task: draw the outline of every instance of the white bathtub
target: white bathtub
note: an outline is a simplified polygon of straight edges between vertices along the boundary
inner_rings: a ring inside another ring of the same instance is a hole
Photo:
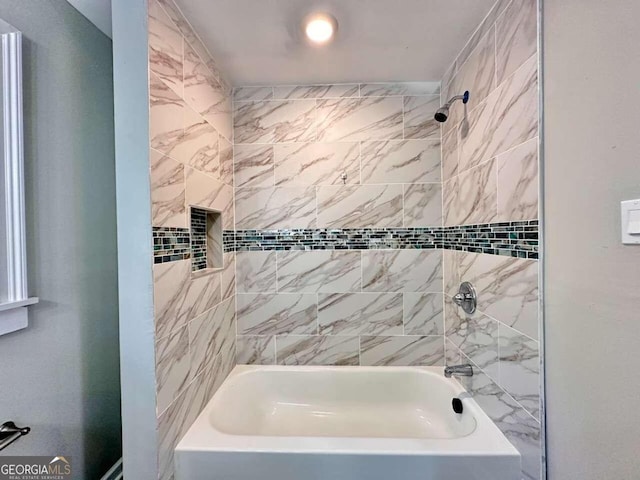
[[[310,367],[236,366],[176,448],[176,480],[516,480],[520,478],[520,455],[457,381],[444,378],[442,367]],[[461,397],[464,409],[461,415],[453,412],[452,400]]]

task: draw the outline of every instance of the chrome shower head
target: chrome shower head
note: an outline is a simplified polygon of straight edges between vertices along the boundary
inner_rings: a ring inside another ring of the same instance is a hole
[[[434,116],[434,118],[437,122],[444,123],[448,119],[449,111],[449,107],[446,105],[437,110]]]
[[[463,104],[467,103],[469,99],[469,91],[465,91],[463,95],[458,95],[453,97],[446,103],[436,111],[434,115],[434,119],[438,122],[443,123],[447,121],[449,114],[449,109],[452,103],[458,100],[462,100]]]

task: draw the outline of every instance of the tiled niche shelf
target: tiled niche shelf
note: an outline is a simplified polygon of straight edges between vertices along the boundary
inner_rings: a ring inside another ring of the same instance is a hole
[[[190,209],[191,241],[190,239],[191,249],[192,271],[201,271],[207,269],[218,269],[223,267],[223,242],[222,219],[220,212],[206,210],[193,207]]]
[[[158,264],[182,260],[192,259],[192,271],[199,272],[208,269],[218,269],[223,267],[223,253],[233,251],[233,231],[222,231],[222,220],[220,212],[209,211],[197,208],[190,208],[190,220],[191,228],[161,227],[153,227],[154,263]]]

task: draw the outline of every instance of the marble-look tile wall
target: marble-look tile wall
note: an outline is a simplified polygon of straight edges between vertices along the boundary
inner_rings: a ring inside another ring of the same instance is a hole
[[[149,0],[148,22],[149,44],[150,168],[153,227],[181,229],[190,227],[190,207],[220,212],[224,229],[234,229],[233,188],[232,106],[231,91],[207,51],[172,0]],[[192,261],[188,258],[154,265],[154,292],[157,398],[156,407],[159,434],[158,457],[158,478],[173,479],[173,449],[179,440],[235,364],[236,333],[235,252],[224,253],[223,268],[192,271]]]
[[[538,220],[538,103],[537,0],[499,0],[443,78],[441,99],[444,103],[450,96],[469,90],[472,98],[466,106],[458,103],[451,108],[449,120],[443,126],[443,221],[446,226],[482,223]],[[539,480],[544,477],[542,466],[541,427],[543,404],[540,394],[540,350],[538,292],[539,263],[533,260],[450,250],[444,250],[445,343],[447,363],[472,363],[476,368],[474,377],[465,381],[466,386],[486,412],[522,454],[523,478]],[[478,293],[478,311],[468,316],[451,301],[460,283],[465,281],[473,283]]]
[[[485,33],[481,38],[473,38],[472,42],[454,63],[443,81],[441,99],[443,103],[451,96],[469,89],[471,96],[467,106],[458,101],[451,107],[449,120],[443,124],[443,169],[444,225],[451,225],[498,222],[536,219],[538,215],[538,99],[537,0],[513,0],[509,2],[498,2],[495,8],[504,8],[498,16],[491,15],[479,30]]]
[[[406,84],[365,84],[308,86],[245,87],[234,90],[234,162],[237,229],[399,227],[442,226],[440,127],[432,118],[440,100],[438,83],[410,83]]]
[[[344,251],[340,250],[237,252],[237,330],[238,334],[237,363],[300,365],[444,365],[442,277],[442,251],[434,249],[418,250],[376,250]]]
[[[234,91],[234,157],[236,229],[429,227],[442,225],[440,126],[432,118],[439,101],[439,83],[402,83],[304,86],[242,87]],[[346,251],[246,251],[237,253],[238,362],[293,365],[304,364],[361,365],[444,365],[442,281],[442,252],[435,249],[418,250]]]

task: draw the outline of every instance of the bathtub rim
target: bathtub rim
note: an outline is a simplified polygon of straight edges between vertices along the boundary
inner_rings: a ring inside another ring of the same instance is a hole
[[[443,367],[401,366],[292,366],[270,365],[236,365],[176,446],[175,452],[282,453],[349,455],[438,456],[507,456],[521,457],[519,453],[456,379],[446,379],[443,375]],[[464,408],[472,414],[476,421],[476,429],[471,433],[463,437],[443,439],[424,439],[412,438],[281,436],[227,434],[216,429],[208,420],[212,410],[215,406],[213,400],[223,388],[228,379],[249,373],[264,371],[306,372],[320,370],[357,371],[361,373],[387,371],[401,372],[405,371],[425,373],[430,377],[449,384],[462,401]]]

